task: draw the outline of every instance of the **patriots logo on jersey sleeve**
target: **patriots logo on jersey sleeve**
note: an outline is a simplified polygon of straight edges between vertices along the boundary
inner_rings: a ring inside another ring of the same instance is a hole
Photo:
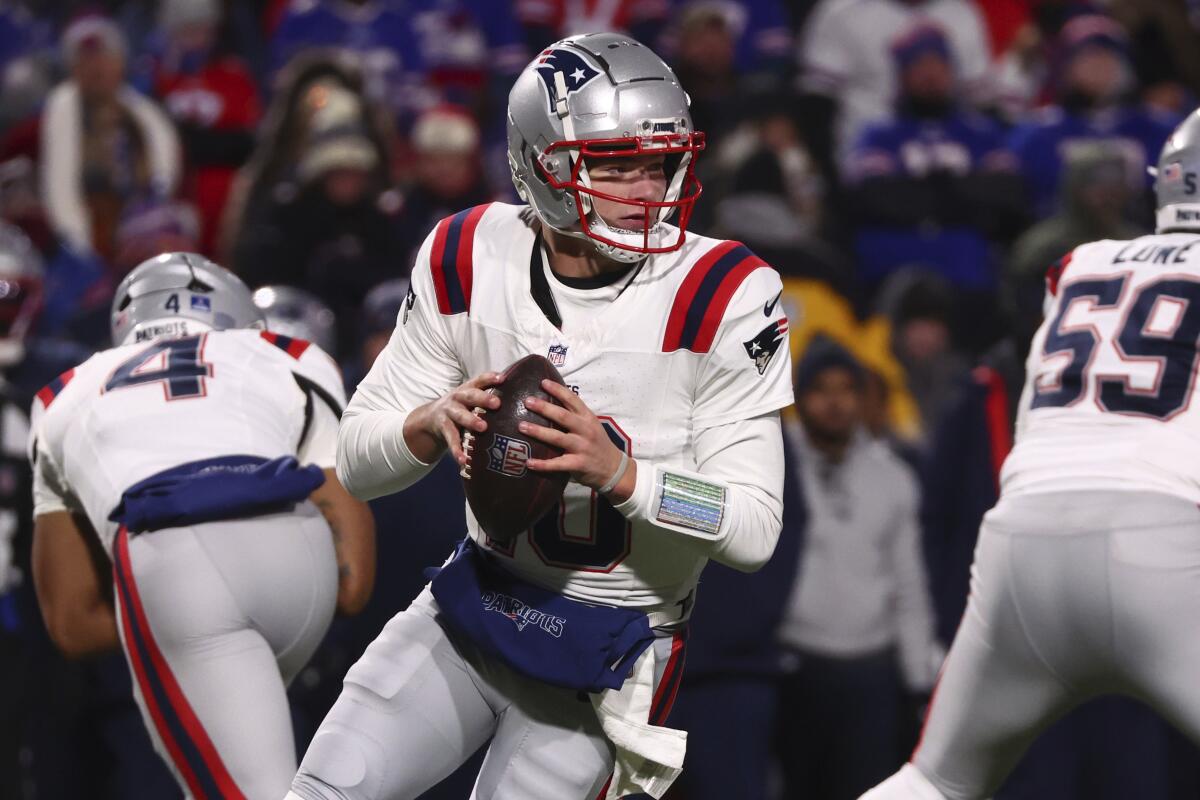
[[[495,434],[493,438],[493,442],[488,451],[488,469],[509,477],[521,477],[526,473],[527,469],[526,463],[531,453],[531,448],[527,442],[511,437]]]
[[[760,375],[764,374],[770,362],[782,343],[788,330],[788,322],[786,318],[782,318],[771,323],[750,340],[742,343],[749,357],[754,361],[756,369]]]
[[[580,89],[600,74],[598,69],[588,64],[579,54],[567,49],[548,49],[540,54],[536,70],[547,90],[549,111],[554,113],[557,94],[555,86],[554,74],[559,71],[563,72],[568,95]]]

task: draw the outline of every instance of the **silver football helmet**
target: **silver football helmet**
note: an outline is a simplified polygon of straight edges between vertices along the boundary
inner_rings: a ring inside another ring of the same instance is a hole
[[[683,245],[687,223],[701,187],[694,173],[694,158],[704,146],[704,134],[694,131],[689,108],[691,102],[670,68],[650,49],[628,37],[608,32],[570,37],[548,47],[521,73],[509,95],[507,126],[509,166],[516,189],[545,225],[563,234],[591,241],[601,253],[617,261],[639,261],[648,253],[672,252]],[[649,154],[665,154],[669,185],[661,201],[632,200],[595,191],[589,178],[586,159],[642,156]],[[593,197],[637,207],[643,216],[641,231],[613,227],[595,212]],[[679,213],[675,228],[664,224],[677,209]]]
[[[265,314],[267,330],[294,338],[305,339],[315,344],[328,354],[333,355],[336,351],[336,317],[334,312],[314,295],[302,289],[284,285],[268,285],[256,289],[253,294],[253,302]]]
[[[261,310],[253,302],[250,291],[236,275],[206,258],[194,253],[175,252],[162,254],[144,262],[132,270],[119,284],[113,302],[110,321],[114,346],[144,341],[163,335],[180,335],[198,331],[238,328],[265,328],[265,320]]]
[[[1155,187],[1157,214],[1157,231],[1161,233],[1182,230],[1200,230],[1200,108],[1185,118],[1166,141],[1159,157],[1157,168],[1152,171],[1156,178]]]

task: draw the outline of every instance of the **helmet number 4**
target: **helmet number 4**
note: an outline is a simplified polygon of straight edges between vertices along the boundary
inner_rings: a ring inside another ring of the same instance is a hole
[[[173,293],[168,298],[165,304],[165,309],[173,312],[178,313],[180,309],[179,297],[177,293]]]

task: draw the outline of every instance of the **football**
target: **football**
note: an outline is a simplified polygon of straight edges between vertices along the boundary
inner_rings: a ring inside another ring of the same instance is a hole
[[[561,375],[547,359],[538,355],[529,355],[519,360],[502,372],[504,380],[490,391],[500,396],[502,404],[496,410],[475,409],[489,427],[482,433],[464,432],[463,445],[468,460],[461,473],[468,502],[481,527],[492,540],[503,543],[509,541],[534,524],[559,501],[568,479],[567,473],[538,473],[527,469],[528,458],[550,459],[562,454],[560,450],[519,432],[518,424],[523,421],[556,428],[552,422],[528,409],[524,400],[533,397],[560,404],[540,388],[542,380],[549,379],[565,385]]]

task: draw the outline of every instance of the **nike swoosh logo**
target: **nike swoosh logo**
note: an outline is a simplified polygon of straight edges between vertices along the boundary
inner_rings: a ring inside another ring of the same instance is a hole
[[[764,305],[764,316],[770,317],[782,294],[782,290],[772,301]]]

